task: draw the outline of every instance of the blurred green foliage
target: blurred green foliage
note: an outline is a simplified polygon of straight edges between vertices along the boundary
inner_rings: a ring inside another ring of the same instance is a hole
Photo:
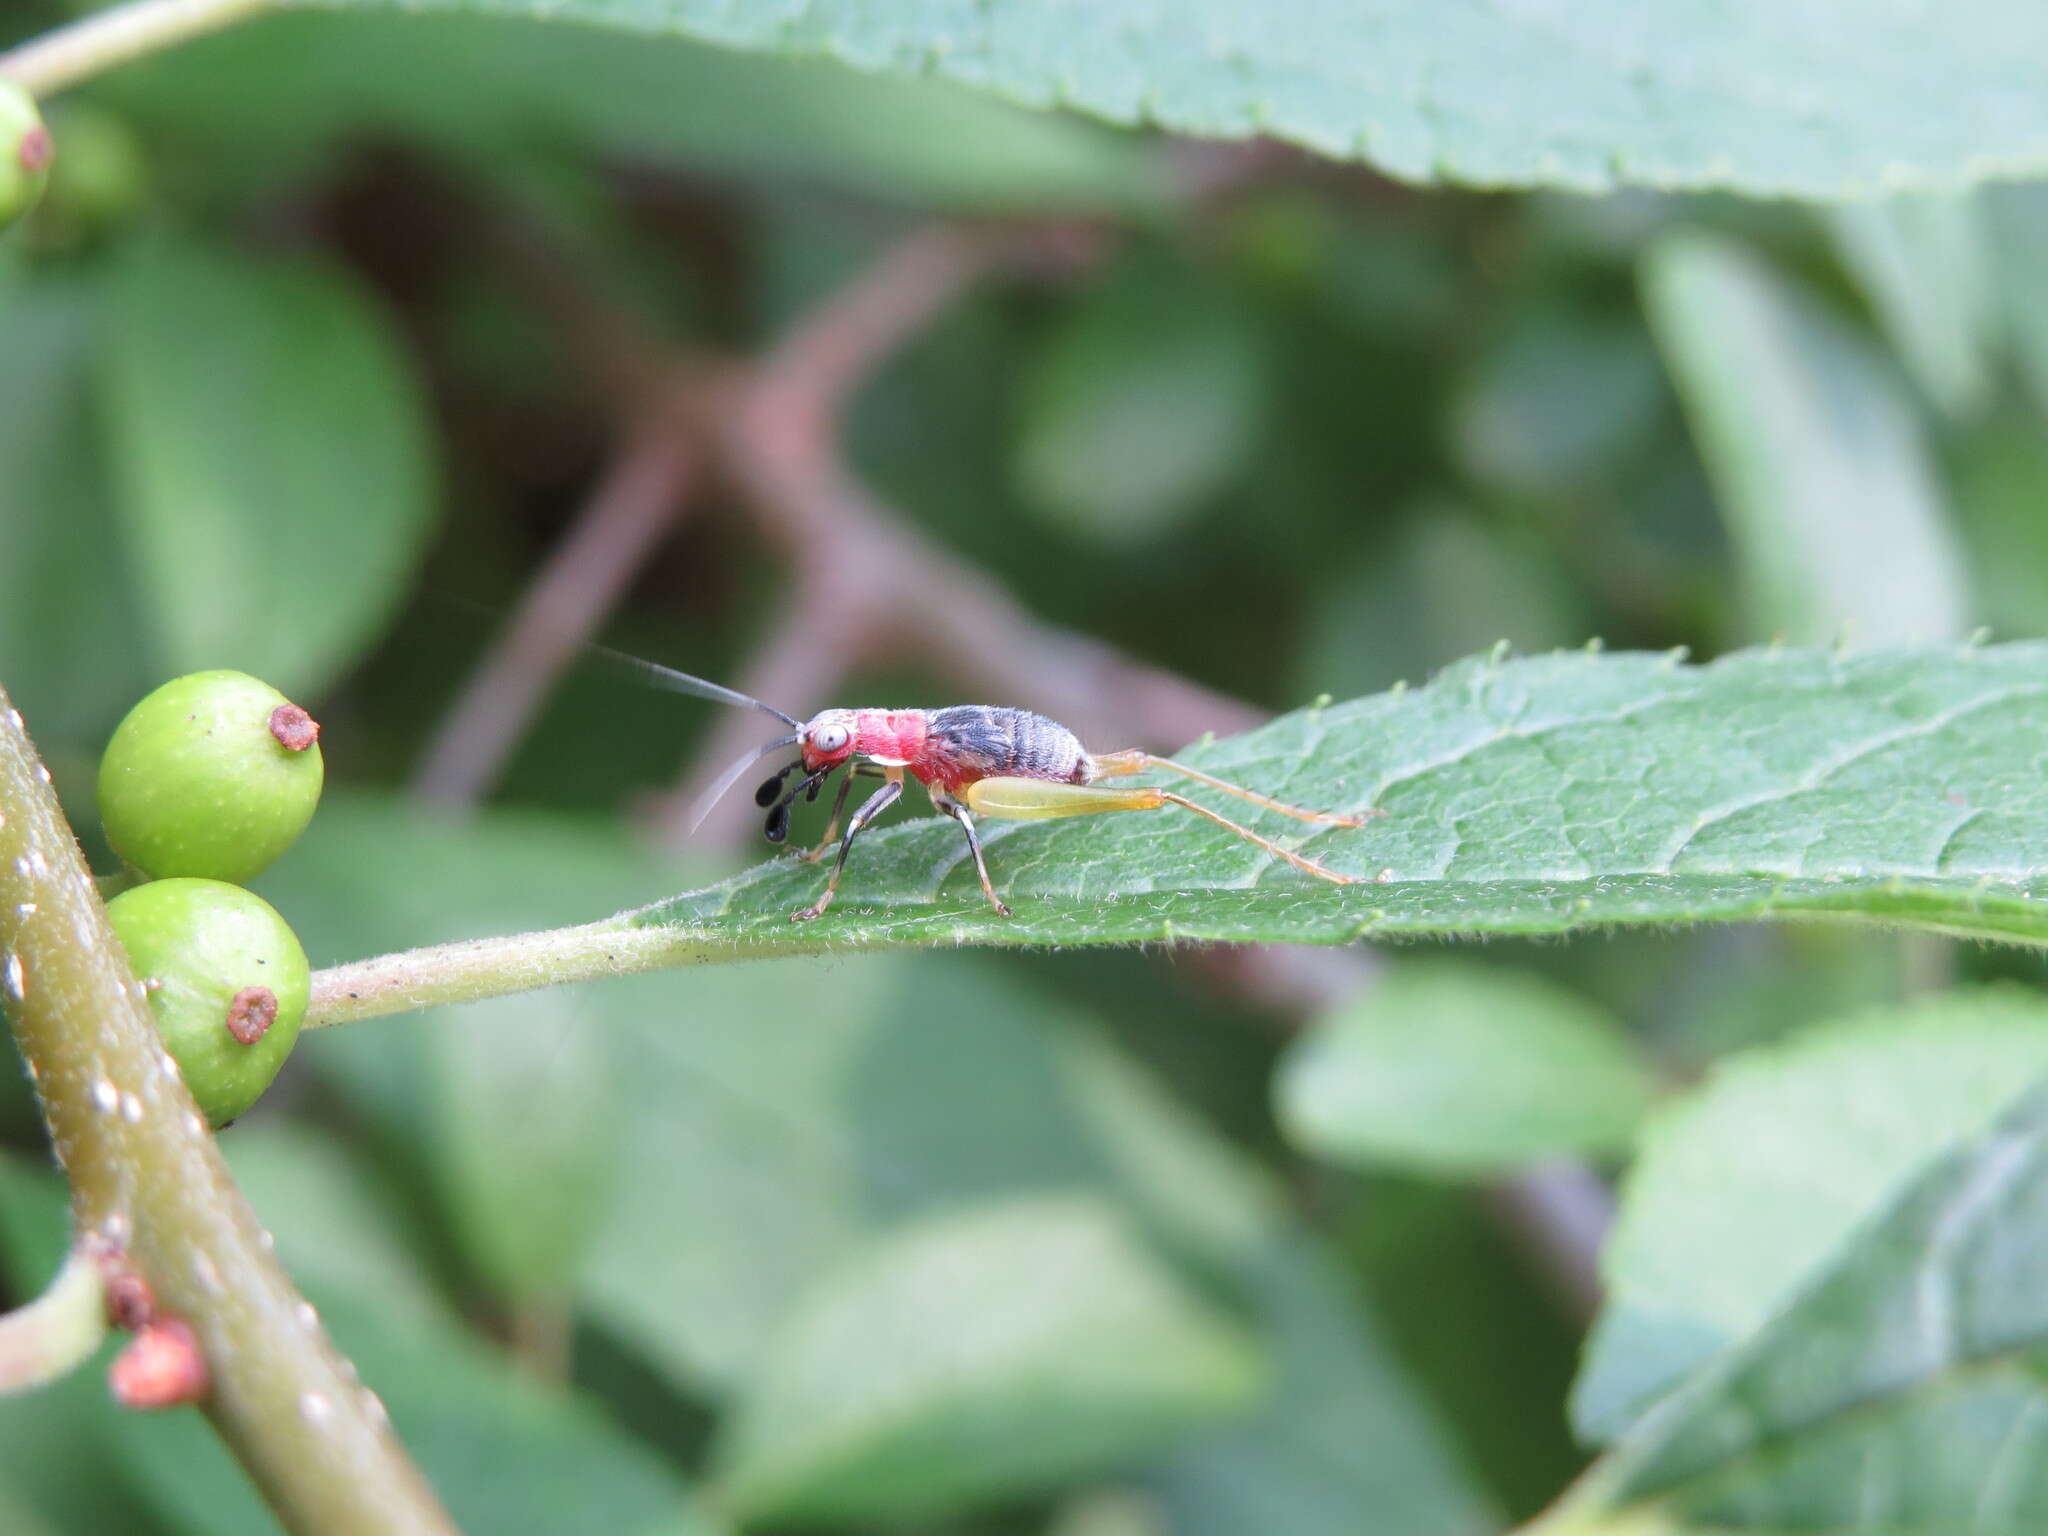
[[[62,151],[44,204],[0,243],[0,667],[89,842],[92,765],[115,721],[152,684],[196,665],[245,667],[316,709],[336,795],[262,889],[322,965],[396,947],[597,917],[697,883],[635,843],[633,810],[702,745],[712,712],[578,671],[521,744],[496,803],[465,823],[423,821],[404,784],[483,638],[432,592],[509,605],[567,526],[619,429],[522,264],[538,248],[677,349],[755,352],[902,232],[935,215],[1056,217],[1094,228],[1101,258],[1076,276],[988,282],[946,310],[862,389],[846,424],[853,467],[922,534],[974,562],[1035,615],[1272,709],[1414,681],[1494,644],[1726,651],[1754,642],[2028,637],[2048,629],[2048,189],[2023,185],[1832,212],[1710,195],[1429,192],[1286,155],[1248,158],[917,81],[658,39],[477,17],[294,14],[115,71],[52,110]],[[2040,961],[1858,931],[1641,932],[1565,946],[1496,942],[1440,972],[1412,954],[1299,1044],[1187,953],[849,955],[654,976],[313,1036],[226,1146],[280,1252],[467,1528],[495,1533],[847,1528],[913,1536],[1478,1536],[1536,1514],[1582,1466],[1564,1410],[1578,1322],[1488,1212],[1531,1158],[1572,1150],[1622,1162],[1653,1091],[1574,1419],[1601,1442],[1725,1348],[1751,1349],[1840,1238],[1921,1177],[1969,1183],[1974,1136],[2048,1069],[2039,1004],[2018,993],[1901,1004],[1954,979],[2040,979]],[[270,1521],[195,1416],[118,1416],[89,1372],[36,1399],[0,1401],[0,1526],[32,1532],[263,1532]],[[775,620],[781,569],[716,487],[641,572],[606,639],[711,676],[734,676]],[[54,1270],[64,1221],[25,1079],[0,1072],[0,1245],[12,1297]],[[1570,96],[1539,90],[1470,115],[1460,163],[1553,184],[1528,114]],[[1833,186],[1865,171],[1750,124],[1679,148]],[[846,698],[953,703],[961,684],[940,657],[849,676]],[[10,11],[12,36],[62,19],[51,3]],[[1906,123],[1901,142],[1938,157],[1948,130]]]
[[[2030,71],[2048,45],[2048,22],[2021,0],[1962,0],[1940,13],[1909,8],[1875,12],[1850,0],[1814,0],[1794,13],[1767,0],[1643,11],[1621,0],[1522,10],[1471,0],[1446,0],[1420,13],[1384,3],[1340,8],[1294,0],[1187,0],[1167,11],[1146,0],[1046,6],[1029,0],[928,0],[877,9],[849,0],[821,0],[797,10],[719,0],[551,0],[546,15],[661,36],[679,34],[733,46],[834,57],[868,70],[965,82],[1038,107],[1069,106],[1116,122],[1233,139],[1263,132],[1337,158],[1356,159],[1407,179],[1605,191],[1619,184],[1734,188],[1757,195],[1851,197],[2043,168],[2045,121]],[[1900,112],[1893,87],[1918,69],[1943,80],[1943,111]],[[404,0],[409,8],[529,15],[526,0]],[[385,8],[393,0],[301,0],[349,8]]]
[[[1940,1150],[1979,1131],[2019,1100],[2048,1071],[2048,1016],[2038,998],[2015,988],[1960,991],[1825,1023],[1771,1049],[1748,1052],[1722,1063],[1698,1092],[1669,1110],[1646,1132],[1640,1158],[1630,1172],[1626,1215],[1606,1256],[1613,1299],[1594,1336],[1574,1401],[1574,1415],[1589,1437],[1606,1439],[1725,1342],[1756,1331],[1848,1234]]]

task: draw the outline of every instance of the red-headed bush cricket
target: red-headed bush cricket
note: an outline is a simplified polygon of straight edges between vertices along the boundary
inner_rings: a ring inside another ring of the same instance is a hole
[[[1301,856],[1200,804],[1156,786],[1118,786],[1102,782],[1155,768],[1174,773],[1274,812],[1308,822],[1355,827],[1380,811],[1350,814],[1302,809],[1139,749],[1092,755],[1068,728],[1037,714],[1014,708],[972,705],[936,709],[827,709],[805,722],[746,694],[637,658],[606,651],[670,690],[760,710],[793,729],[734,764],[708,791],[697,809],[697,820],[762,758],[793,747],[799,756],[760,784],[754,799],[767,813],[765,835],[776,844],[786,839],[791,811],[799,797],[814,802],[831,775],[844,769],[825,835],[805,858],[817,862],[834,840],[855,777],[880,778],[883,786],[853,813],[821,897],[791,915],[796,922],[816,919],[831,905],[852,846],[862,831],[902,796],[906,774],[922,783],[936,808],[961,824],[986,898],[1000,916],[1012,915],[992,884],[973,817],[1040,819],[1178,806],[1210,821],[1311,875],[1343,885],[1356,879]]]

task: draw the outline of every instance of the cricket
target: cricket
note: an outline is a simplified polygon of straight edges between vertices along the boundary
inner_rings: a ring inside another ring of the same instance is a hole
[[[593,647],[639,670],[654,685],[696,697],[761,711],[792,730],[743,757],[713,784],[695,808],[693,828],[733,786],[766,757],[795,747],[798,756],[761,783],[754,799],[767,812],[765,835],[772,844],[786,841],[791,811],[800,798],[813,803],[829,778],[844,769],[824,836],[803,858],[816,864],[837,839],[838,851],[821,896],[790,915],[793,922],[814,921],[832,905],[851,850],[861,833],[903,796],[906,775],[920,781],[935,808],[960,824],[985,896],[998,916],[1013,916],[991,878],[974,818],[1047,819],[1176,807],[1192,812],[1316,878],[1343,885],[1358,880],[1290,850],[1201,804],[1162,788],[1105,783],[1156,768],[1300,821],[1346,827],[1360,827],[1380,810],[1352,814],[1299,808],[1139,748],[1091,754],[1071,730],[1042,715],[1016,708],[967,704],[936,709],[831,708],[804,721],[746,694],[650,661]],[[839,824],[856,777],[882,780],[881,787],[854,812],[841,839]]]

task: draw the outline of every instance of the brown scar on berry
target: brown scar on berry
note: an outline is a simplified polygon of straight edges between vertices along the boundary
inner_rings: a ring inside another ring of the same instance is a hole
[[[119,1405],[133,1409],[157,1409],[198,1402],[210,1391],[210,1374],[196,1335],[189,1325],[177,1317],[163,1314],[139,1331],[111,1364],[108,1377],[111,1394]]]
[[[295,704],[287,703],[276,707],[269,716],[269,730],[276,740],[289,751],[303,752],[315,744],[320,736],[320,727],[307,711]]]
[[[263,1038],[277,1017],[278,1005],[275,994],[267,987],[251,986],[240,989],[231,1000],[226,1019],[227,1030],[239,1044],[252,1045]]]
[[[25,132],[19,141],[17,154],[19,163],[24,170],[32,174],[42,171],[51,164],[55,156],[55,141],[46,126],[38,125]]]

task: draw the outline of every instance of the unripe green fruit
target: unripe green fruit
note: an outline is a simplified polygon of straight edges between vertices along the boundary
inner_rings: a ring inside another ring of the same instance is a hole
[[[237,671],[193,673],[165,684],[139,702],[117,728],[101,762],[97,788],[107,841],[126,862],[150,878],[189,877],[241,883],[263,871],[297,839],[316,809],[324,775],[317,724],[270,686]]]
[[[33,98],[13,82],[0,78],[0,230],[26,214],[37,202],[47,181],[49,164],[54,157],[54,145]]]
[[[311,977],[306,956],[289,926],[269,904],[240,887],[210,880],[176,878],[154,881],[123,893],[108,903],[108,916],[147,995],[164,1041],[203,1112],[218,1126],[245,1113],[273,1080],[294,1045],[306,1008]]]

